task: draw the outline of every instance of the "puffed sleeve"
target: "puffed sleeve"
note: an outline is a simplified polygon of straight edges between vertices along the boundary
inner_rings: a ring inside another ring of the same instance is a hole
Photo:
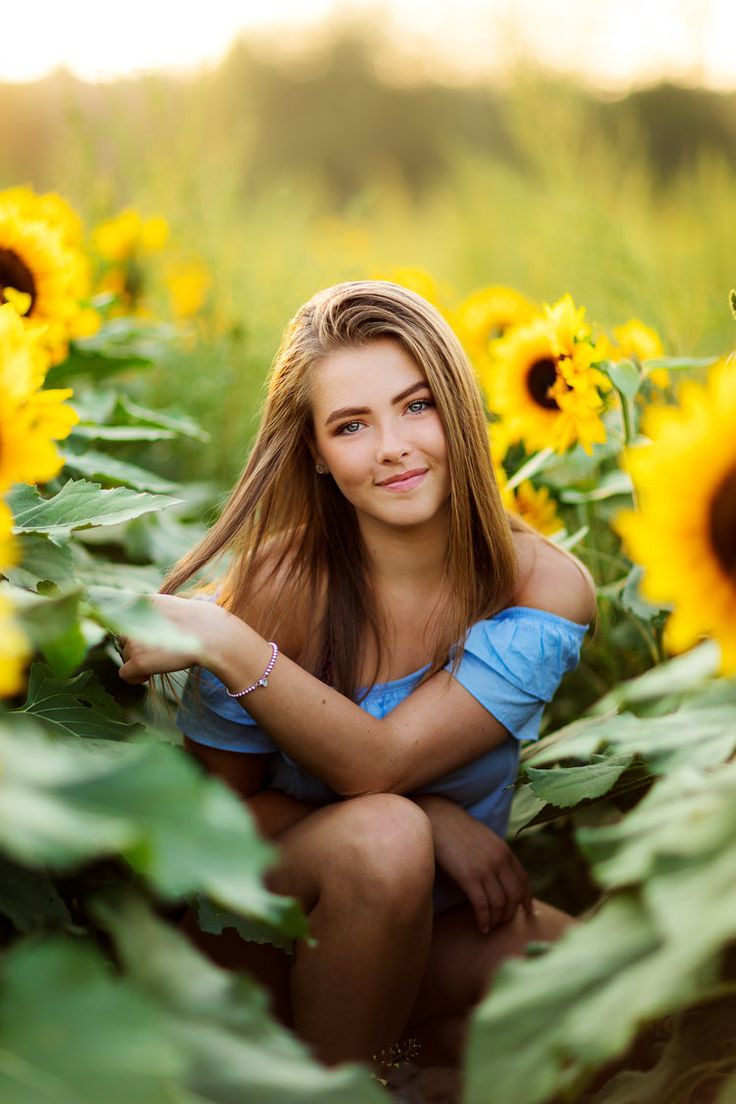
[[[541,717],[545,706],[552,698],[564,674],[577,666],[582,642],[588,627],[543,610],[526,607],[509,607],[492,618],[478,622],[469,629],[462,658],[454,677],[518,740],[538,739]],[[451,660],[445,667],[451,672]]]
[[[270,753],[278,750],[268,735],[234,698],[227,697],[225,685],[211,672],[201,667],[198,696],[195,687],[195,676],[190,672],[184,686],[181,703],[176,716],[177,727],[192,741],[211,747],[232,751],[248,753]]]

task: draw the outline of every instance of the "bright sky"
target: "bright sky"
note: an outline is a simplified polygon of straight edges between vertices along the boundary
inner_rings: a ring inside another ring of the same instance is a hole
[[[731,0],[265,0],[210,0],[190,5],[161,0],[127,0],[119,5],[80,0],[35,0],[32,4],[11,3],[3,16],[0,43],[0,80],[30,81],[63,65],[85,80],[98,80],[165,67],[188,68],[216,64],[239,31],[254,32],[293,45],[323,29],[332,16],[353,11],[367,13],[370,23],[386,34],[387,66],[419,75],[472,76],[497,74],[511,58],[533,57],[556,69],[575,72],[613,91],[661,78],[705,84],[715,88],[736,88],[736,4]]]

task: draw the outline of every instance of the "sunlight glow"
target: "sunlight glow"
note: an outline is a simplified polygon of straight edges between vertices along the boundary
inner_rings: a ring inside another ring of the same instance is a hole
[[[258,35],[263,41],[294,47],[327,31],[335,19],[345,24],[356,14],[385,44],[381,61],[387,73],[407,81],[433,76],[454,81],[496,76],[513,64],[537,61],[555,70],[569,72],[611,91],[624,91],[629,85],[664,79],[702,84],[715,88],[736,88],[733,44],[736,40],[736,6],[726,0],[543,0],[430,0],[272,0],[266,5],[260,0],[208,0],[207,5],[190,7],[153,0],[130,0],[123,6],[93,5],[85,0],[37,0],[30,8],[15,4],[4,17],[0,53],[0,81],[31,81],[63,66],[82,79],[96,81],[163,68],[190,69],[217,64],[239,32]]]

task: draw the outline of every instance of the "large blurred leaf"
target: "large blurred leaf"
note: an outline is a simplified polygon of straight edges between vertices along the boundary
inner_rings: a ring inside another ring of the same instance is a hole
[[[4,1104],[194,1104],[193,1098],[180,1087],[188,1063],[180,1044],[169,1038],[165,1018],[154,1003],[127,981],[118,979],[91,947],[57,937],[41,945],[19,945],[5,956],[0,1001],[0,1036],[3,1040],[0,1061],[0,1098]]]
[[[117,590],[136,594],[155,593],[160,587],[163,577],[162,571],[156,566],[104,560],[90,553],[78,540],[71,543],[71,555],[79,578],[83,580],[88,589],[98,586],[111,590]]]
[[[187,1085],[205,1100],[226,1104],[376,1104],[385,1098],[364,1068],[345,1065],[331,1070],[317,1064],[293,1035],[275,1023],[266,1012],[265,994],[247,979],[228,973],[206,960],[180,935],[160,922],[138,901],[128,895],[117,895],[109,902],[100,902],[96,910],[113,934],[120,957],[129,975],[168,1018],[169,1036],[177,1041],[191,1062]]]
[[[682,765],[713,766],[730,757],[736,748],[736,731],[733,702],[682,709],[664,716],[640,717],[627,713],[610,716],[585,718],[554,733],[526,755],[526,763],[536,766],[568,759],[590,760],[593,754],[609,747],[623,754],[640,755],[655,773],[665,773]]]
[[[165,897],[175,898],[200,891],[226,907],[272,924],[287,936],[305,935],[306,923],[296,901],[271,894],[263,885],[262,874],[276,856],[275,849],[260,838],[245,806],[223,782],[206,776],[182,749],[156,742],[115,743],[103,740],[50,739],[29,724],[27,718],[9,715],[0,730],[0,846],[19,861],[61,869],[96,856],[119,853]]]
[[[720,649],[714,641],[707,640],[689,651],[654,667],[638,677],[621,683],[597,703],[595,712],[605,712],[615,707],[640,703],[662,698],[668,695],[680,696],[695,689],[717,674],[721,664]]]
[[[0,853],[0,913],[9,919],[18,931],[25,934],[47,927],[71,927],[71,918],[67,908],[48,874],[42,870],[30,869],[14,862]]]
[[[79,586],[73,590],[48,596],[41,595],[13,587],[12,596],[14,612],[22,630],[35,648],[41,651],[55,676],[62,678],[69,676],[79,667],[87,654],[88,646],[80,624],[80,601],[83,589]]]
[[[79,480],[67,482],[59,492],[50,499],[45,499],[31,486],[17,485],[7,497],[18,530],[40,532],[62,537],[77,529],[89,526],[110,525],[136,518],[145,513],[161,510],[175,504],[178,500],[166,496],[135,492],[124,488],[102,490],[99,484]]]
[[[133,401],[123,393],[119,393],[117,401],[117,410],[119,419],[132,423],[141,423],[172,430],[176,434],[207,443],[210,439],[210,435],[199,426],[193,419],[181,414],[173,415],[149,409]]]
[[[145,597],[117,588],[94,585],[88,588],[88,598],[91,615],[98,619],[112,634],[134,637],[140,642],[173,650],[196,649],[200,642],[197,636],[177,628],[166,616],[156,610]]]
[[[45,726],[58,735],[115,740],[126,737],[140,727],[127,721],[123,710],[113,698],[98,683],[92,671],[84,671],[71,680],[53,678],[41,664],[34,664],[30,671],[26,702],[18,712],[26,713],[43,722]]]
[[[642,1022],[666,1009],[680,985],[675,962],[657,954],[660,944],[656,931],[635,900],[623,897],[610,901],[592,920],[570,931],[544,955],[525,960],[508,960],[500,969],[490,990],[473,1017],[467,1052],[467,1104],[541,1104],[557,1093],[572,1093],[592,1071],[627,1047]]]
[[[173,439],[176,435],[172,430],[147,426],[94,425],[78,424],[74,429],[71,436],[71,441],[99,440],[113,442],[157,441]]]
[[[300,935],[306,930],[302,915],[295,903],[267,892],[261,881],[261,874],[276,856],[273,847],[261,840],[243,803],[222,783],[203,775],[186,753],[169,745],[148,743],[134,746],[139,755],[112,773],[72,787],[65,791],[76,807],[91,812],[103,811],[131,819],[139,834],[139,844],[124,851],[127,859],[137,870],[152,881],[160,893],[173,898],[200,890],[225,906],[276,923],[285,934]]]
[[[639,390],[643,377],[631,360],[625,359],[617,362],[608,362],[604,370],[620,393],[628,399],[634,398]]]
[[[622,471],[611,471],[602,476],[594,488],[587,490],[568,489],[560,492],[561,501],[574,504],[589,502],[595,502],[621,495],[632,495],[632,483],[628,474]]]
[[[49,581],[54,583],[61,589],[68,589],[74,585],[76,580],[72,556],[68,543],[58,544],[44,534],[34,533],[22,533],[19,537],[20,558],[17,566],[5,569],[3,573],[15,585],[35,590],[41,582]]]
[[[736,832],[736,762],[706,772],[685,768],[659,781],[633,810],[617,824],[578,831],[578,840],[592,863],[597,877],[606,886],[620,886],[638,883],[662,874],[668,875],[677,859],[681,878],[684,866],[693,860],[707,862],[710,877],[721,853],[736,864],[736,849],[732,845]],[[736,932],[736,877],[732,893],[732,922]],[[692,910],[699,914],[704,902],[703,897],[693,897]],[[685,918],[679,913],[672,917],[672,922],[680,926]]]
[[[57,386],[80,377],[90,377],[96,382],[122,371],[147,367],[161,357],[176,334],[175,328],[169,325],[144,322],[131,317],[121,317],[106,322],[95,335],[73,341],[66,360],[50,369],[46,378],[47,386]]]
[[[148,560],[167,568],[188,552],[207,532],[206,526],[200,524],[182,523],[171,512],[167,511],[154,514],[148,514],[137,519],[127,526],[122,538],[126,554],[136,560]]]
[[[91,479],[114,485],[125,485],[135,489],[166,493],[176,489],[177,484],[164,479],[145,469],[133,464],[115,459],[107,454],[88,449],[77,454],[68,450],[60,450],[66,467]]]
[[[94,779],[109,770],[115,770],[115,761],[110,756],[110,746],[117,754],[128,755],[128,745],[100,744],[92,750],[80,743],[72,744],[53,741],[42,734],[24,718],[5,718],[0,729],[0,848],[19,861],[34,866],[48,865],[58,869],[63,869],[95,856],[118,852],[136,842],[136,828],[130,821],[104,810],[88,811],[67,797],[65,788],[87,778]]]

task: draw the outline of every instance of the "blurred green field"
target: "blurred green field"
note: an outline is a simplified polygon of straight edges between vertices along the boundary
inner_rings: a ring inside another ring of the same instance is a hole
[[[447,306],[486,283],[509,283],[536,300],[552,301],[568,290],[604,326],[636,316],[658,329],[670,355],[726,352],[735,343],[727,296],[736,279],[736,220],[731,216],[736,185],[736,134],[731,98],[666,87],[608,104],[569,84],[522,72],[507,89],[386,86],[375,74],[369,46],[353,39],[335,42],[318,62],[267,60],[245,44],[235,48],[218,71],[184,80],[154,75],[92,88],[61,74],[37,86],[5,87],[3,97],[16,105],[0,129],[6,156],[0,168],[0,187],[19,182],[62,192],[92,224],[127,205],[168,218],[176,248],[202,256],[215,277],[208,304],[197,324],[199,340],[186,342],[135,388],[144,401],[189,412],[216,436],[217,448],[192,450],[190,474],[229,482],[241,465],[253,430],[264,376],[288,317],[315,289],[343,279],[390,274],[395,266],[422,267],[438,281]],[[164,296],[155,266],[149,274],[149,301],[154,314],[165,316]]]

